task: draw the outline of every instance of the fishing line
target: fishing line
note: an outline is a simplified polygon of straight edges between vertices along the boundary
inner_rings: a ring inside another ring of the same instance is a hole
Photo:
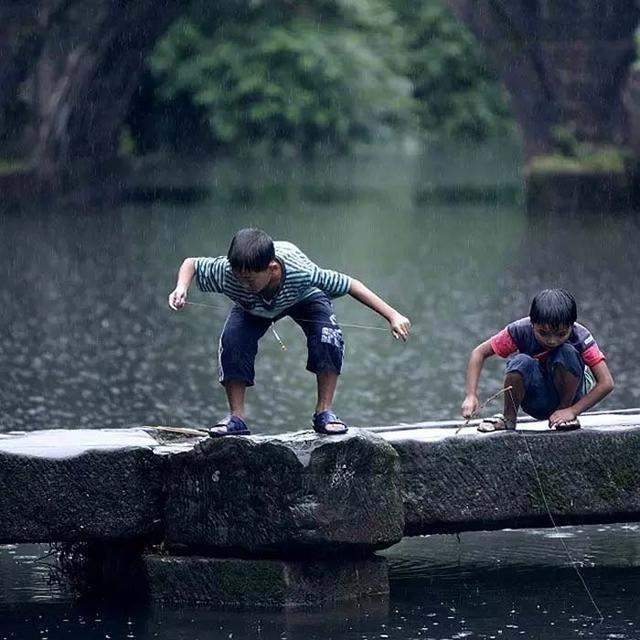
[[[387,328],[365,325],[350,323],[344,323],[340,322],[338,326],[343,327],[360,329],[381,331],[388,332]],[[184,304],[222,310],[226,310],[226,308],[218,305],[214,305],[187,301]],[[275,323],[271,322],[270,328],[283,351],[287,351],[287,348],[275,329]],[[313,323],[317,324],[328,325],[328,322],[306,319],[299,318],[294,321],[299,322]]]
[[[221,306],[219,305],[215,305],[200,303],[188,301],[185,301],[185,304],[188,305],[204,307],[221,310],[226,310],[226,307]]]
[[[560,541],[571,564],[575,570],[589,598],[599,617],[601,623],[604,621],[604,617],[593,596],[581,572],[578,567],[578,563],[574,560],[569,548],[561,534],[550,509],[534,459],[526,436],[521,432],[519,432],[520,437],[524,441],[532,466],[539,489],[548,515],[552,525]],[[516,404],[511,391],[511,387],[507,387],[506,390],[517,416],[518,408]]]

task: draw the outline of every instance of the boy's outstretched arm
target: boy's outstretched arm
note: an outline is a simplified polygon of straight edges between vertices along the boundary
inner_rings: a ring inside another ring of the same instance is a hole
[[[396,339],[401,339],[405,342],[409,336],[411,325],[409,319],[399,313],[373,292],[361,282],[355,279],[351,279],[351,284],[348,293],[358,301],[375,311],[383,317],[389,322],[392,333]]]
[[[462,416],[466,419],[471,418],[479,406],[479,400],[477,394],[478,383],[483,365],[485,360],[495,354],[489,339],[474,348],[469,359],[466,375],[465,391],[466,395],[461,410]]]
[[[587,410],[595,405],[610,393],[614,387],[614,380],[605,361],[604,360],[590,368],[597,382],[590,391],[570,407],[556,410],[549,418],[549,426],[552,427],[560,423],[567,422],[574,419],[581,413]]]
[[[186,258],[183,262],[179,270],[176,287],[169,296],[168,302],[171,309],[176,310],[180,310],[185,306],[189,287],[195,275],[195,258]]]

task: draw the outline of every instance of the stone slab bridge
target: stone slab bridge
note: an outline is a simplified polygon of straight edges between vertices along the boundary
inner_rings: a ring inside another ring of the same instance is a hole
[[[550,514],[558,525],[640,520],[640,413],[623,413],[583,416],[582,430],[557,434],[539,422],[520,422],[517,433],[478,434],[473,424],[459,430],[454,423],[434,427],[427,423],[370,430],[352,428],[346,436],[318,436],[309,430],[275,436],[231,437],[217,440],[165,432],[155,428],[40,431],[0,435],[0,543],[55,542],[82,544],[82,553],[66,564],[92,588],[134,592],[161,602],[202,603],[219,606],[281,606],[312,605],[388,592],[387,567],[375,551],[391,546],[404,536],[551,525]]]

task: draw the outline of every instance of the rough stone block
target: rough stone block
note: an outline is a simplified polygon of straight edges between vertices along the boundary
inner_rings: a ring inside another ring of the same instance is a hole
[[[94,431],[90,433],[79,431],[45,431],[0,439],[0,542],[30,542],[132,539],[148,537],[158,530],[161,521],[162,473],[164,460],[143,444],[149,436],[133,431],[106,432]]]
[[[389,586],[387,563],[385,559],[376,557],[361,559],[333,561],[307,561],[224,559],[194,556],[189,557],[146,555],[144,559],[148,587],[151,600],[168,604],[189,605],[202,604],[224,607],[263,608],[281,608],[325,605],[339,602],[388,594]]]
[[[499,433],[477,437],[465,436],[434,441],[398,440],[392,443],[400,456],[407,535],[486,529],[546,526],[551,525],[544,498],[557,524],[570,524],[640,520],[640,476],[637,472],[637,462],[640,457],[640,428],[609,431],[583,430],[567,433],[544,432],[532,433]]]
[[[392,545],[402,537],[403,509],[400,493],[397,454],[389,444],[373,434],[354,429],[344,436],[321,437],[307,431],[280,437],[231,437],[203,442],[203,451],[178,454],[171,457],[166,489],[165,523],[168,547],[203,549],[217,555],[272,554],[283,557],[344,551],[352,553],[367,552]]]

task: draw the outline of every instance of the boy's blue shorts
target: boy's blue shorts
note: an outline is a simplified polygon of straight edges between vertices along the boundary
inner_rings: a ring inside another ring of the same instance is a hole
[[[542,363],[527,354],[517,354],[508,360],[506,366],[506,373],[517,372],[521,374],[524,380],[525,394],[522,404],[523,411],[539,420],[546,419],[559,407],[560,397],[553,380],[553,373],[556,366],[562,366],[573,375],[580,379],[577,392],[573,400],[574,403],[585,394],[585,371],[584,364],[577,350],[572,345],[564,343],[550,353],[546,361]]]
[[[219,381],[223,384],[231,380],[244,382],[248,386],[253,386],[255,374],[254,366],[259,340],[266,332],[272,323],[286,316],[291,317],[302,329],[306,336],[308,350],[307,369],[313,373],[332,372],[340,375],[344,353],[344,343],[341,329],[337,323],[330,298],[325,293],[321,292],[290,307],[286,311],[272,319],[265,318],[250,314],[238,305],[234,306],[227,317],[219,343],[218,359],[219,367]]]

